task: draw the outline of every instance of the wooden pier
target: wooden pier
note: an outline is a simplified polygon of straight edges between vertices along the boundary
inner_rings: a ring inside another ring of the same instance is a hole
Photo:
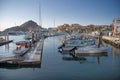
[[[29,52],[23,57],[14,57],[16,56],[12,57],[2,58],[0,60],[0,64],[5,63],[7,63],[9,61],[13,62],[10,64],[24,65],[36,65],[41,64],[41,59],[42,61],[41,57],[42,59],[42,54],[44,42],[44,38],[41,39],[41,40],[37,42],[35,47],[34,48],[34,49]]]
[[[4,58],[0,59],[0,63],[3,63],[9,61],[16,61],[17,59],[13,57],[7,57],[9,58]]]
[[[113,46],[117,48],[120,48],[120,38],[111,36],[104,36],[103,35],[102,40],[107,43],[112,45]]]

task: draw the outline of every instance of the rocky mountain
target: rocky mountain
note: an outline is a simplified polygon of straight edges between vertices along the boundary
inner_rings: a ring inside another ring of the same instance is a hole
[[[40,26],[35,22],[31,20],[28,21],[19,26],[15,26],[4,30],[4,32],[8,31],[6,32],[11,31],[29,31],[31,28],[31,30],[39,28],[43,28]]]

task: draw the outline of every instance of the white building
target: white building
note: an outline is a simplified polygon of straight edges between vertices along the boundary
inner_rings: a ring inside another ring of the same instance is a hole
[[[113,21],[112,32],[115,33],[120,33],[120,18],[115,18]]]

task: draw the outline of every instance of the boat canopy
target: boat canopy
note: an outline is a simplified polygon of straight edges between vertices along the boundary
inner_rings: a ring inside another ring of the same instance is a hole
[[[29,41],[20,41],[15,43],[17,44],[15,45],[20,46],[24,46],[29,43],[27,42]]]

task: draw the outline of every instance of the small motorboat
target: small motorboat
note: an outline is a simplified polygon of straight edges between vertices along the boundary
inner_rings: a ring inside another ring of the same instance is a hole
[[[22,56],[30,50],[28,49],[30,49],[28,45],[30,44],[26,41],[18,41],[20,42],[16,42],[16,48],[17,49],[13,50],[13,54],[14,53],[17,55]]]
[[[64,43],[60,46],[57,48],[61,51],[67,52],[65,51],[69,52],[68,51],[70,52],[73,51],[79,47],[83,47],[96,45],[95,44],[95,40],[84,40],[78,41],[74,40],[76,41],[70,41],[70,43]]]
[[[20,41],[15,43],[17,44],[15,45],[20,46],[24,46],[29,43],[27,42],[29,41]]]
[[[103,46],[99,48],[96,46],[90,46],[92,47],[88,46],[90,47],[81,47],[77,49],[76,49],[74,54],[76,55],[85,56],[99,56],[97,55],[103,56],[101,55],[107,56],[108,48],[109,47]]]
[[[67,52],[68,52],[72,51],[76,49],[76,47],[62,47],[62,51]]]

